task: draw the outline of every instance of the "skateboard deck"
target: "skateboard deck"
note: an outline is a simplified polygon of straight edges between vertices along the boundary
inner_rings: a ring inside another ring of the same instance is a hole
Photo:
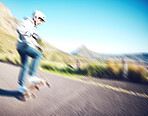
[[[32,97],[32,98],[36,98],[35,94],[34,93],[37,89],[39,92],[40,88],[41,87],[42,87],[46,86],[50,88],[50,85],[47,79],[41,79],[44,80],[37,83],[38,84],[34,84],[30,85],[27,89],[28,89],[28,92],[22,92],[22,100],[25,101],[27,100],[25,99]]]

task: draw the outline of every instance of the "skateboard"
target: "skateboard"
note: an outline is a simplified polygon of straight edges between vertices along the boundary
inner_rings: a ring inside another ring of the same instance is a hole
[[[36,98],[35,94],[34,93],[37,89],[39,92],[40,88],[41,87],[42,87],[46,86],[50,88],[50,85],[47,79],[41,79],[44,81],[41,81],[35,84],[30,85],[27,89],[28,89],[28,92],[21,92],[22,95],[21,96],[22,101],[26,101],[26,99],[32,97],[32,98]]]

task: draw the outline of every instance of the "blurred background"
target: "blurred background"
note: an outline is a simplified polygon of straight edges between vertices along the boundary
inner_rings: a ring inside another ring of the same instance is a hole
[[[38,27],[38,33],[42,38],[43,42],[42,46],[43,52],[43,57],[41,62],[40,69],[54,72],[62,74],[68,74],[78,76],[83,76],[99,78],[104,78],[122,80],[128,80],[133,82],[148,83],[148,73],[147,69],[148,57],[148,49],[147,45],[148,41],[148,4],[147,0],[37,0],[39,1],[33,0],[1,0],[0,5],[0,61],[14,64],[21,65],[19,55],[16,50],[16,43],[18,39],[18,35],[16,31],[16,28],[19,22],[23,21],[23,17],[32,17],[33,11],[38,10],[42,11],[47,17],[47,22],[42,25]]]

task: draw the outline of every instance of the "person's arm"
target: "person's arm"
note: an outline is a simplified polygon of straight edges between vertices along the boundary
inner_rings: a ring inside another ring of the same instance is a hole
[[[39,51],[43,52],[43,51],[40,46],[39,46],[40,44],[41,46],[42,41],[40,36],[38,34],[34,33],[33,33],[32,37],[33,37],[39,45],[38,44],[37,46],[36,44],[36,46]]]
[[[32,37],[39,43],[42,41],[40,36],[38,34],[34,33],[33,33]]]

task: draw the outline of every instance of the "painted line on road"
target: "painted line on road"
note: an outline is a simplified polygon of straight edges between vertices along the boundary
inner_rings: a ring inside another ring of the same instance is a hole
[[[98,86],[106,88],[112,90],[120,92],[129,94],[142,97],[148,98],[148,95],[144,93],[135,92],[128,90],[116,87],[111,86],[106,84],[103,84],[92,81],[88,81],[88,83]]]
[[[111,86],[107,84],[104,84],[92,81],[85,81],[79,78],[75,77],[63,76],[64,77],[70,79],[75,80],[88,84],[90,84],[104,88],[116,91],[128,94],[141,97],[148,98],[148,95],[144,93],[135,92],[128,90],[116,87]]]
[[[128,94],[141,97],[148,98],[148,95],[144,93],[135,92],[128,90],[116,87],[108,85],[109,84],[104,84],[92,81],[85,81],[75,77],[76,78],[72,78],[72,79],[85,83],[90,84],[104,88],[105,88],[116,91]]]

